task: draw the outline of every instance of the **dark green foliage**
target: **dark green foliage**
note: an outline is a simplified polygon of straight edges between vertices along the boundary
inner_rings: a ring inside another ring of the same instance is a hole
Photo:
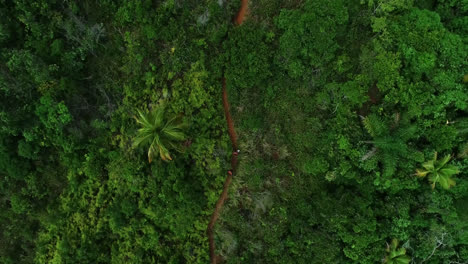
[[[257,29],[247,24],[233,30],[229,38],[224,47],[227,51],[226,55],[227,59],[226,64],[227,66],[225,76],[229,85],[238,89],[244,89],[252,85],[260,85],[268,80],[267,78],[271,77],[270,66],[271,68],[271,54],[269,54],[267,45],[268,39],[268,33],[261,29]],[[239,95],[242,90],[238,90]]]
[[[466,0],[415,1],[411,0],[250,0],[248,18],[242,26],[233,26],[232,19],[240,5],[239,1],[122,0],[112,1],[0,0],[0,223],[0,263],[208,263],[207,224],[221,190],[229,164],[230,149],[221,97],[222,80],[224,76],[236,130],[239,137],[240,162],[227,199],[215,228],[217,252],[228,263],[410,263],[465,263],[468,259],[468,158],[468,98],[466,77],[468,72],[468,5]],[[164,118],[180,114],[188,125],[181,134],[179,121],[172,123],[178,131],[164,144],[168,151],[184,148],[171,163],[154,158],[150,165],[145,158],[147,149],[131,148],[139,129],[133,118],[137,109],[158,110],[157,104],[164,100],[165,106]],[[420,172],[442,187],[432,190],[414,175],[423,162],[425,169]],[[434,152],[454,155],[430,161]],[[456,185],[447,177],[456,171]]]
[[[278,64],[285,69],[292,78],[297,78],[305,75],[305,71],[320,71],[324,70],[326,65],[334,59],[334,54],[338,47],[338,43],[335,41],[336,35],[341,33],[342,27],[339,26],[347,22],[348,15],[347,11],[342,1],[323,1],[309,0],[304,3],[303,7],[297,10],[282,10],[280,14],[277,18],[277,25],[280,30],[284,31],[279,39],[279,53],[276,59]]]
[[[393,121],[389,124],[387,124],[380,119],[377,115],[371,114],[364,119],[363,123],[368,133],[372,136],[373,140],[368,142],[375,147],[362,157],[363,161],[370,159],[375,159],[383,164],[383,177],[389,177],[394,174],[398,164],[402,162],[409,157],[411,157],[418,159],[416,151],[408,147],[408,141],[416,136],[417,127],[411,124],[409,120],[405,119],[401,120],[400,114],[396,114]]]
[[[462,231],[463,216],[458,214],[461,200],[455,202],[455,197],[466,197],[466,174],[461,167],[456,186],[448,191],[428,188],[413,175],[417,167],[435,151],[449,152],[457,148],[461,154],[466,140],[461,133],[463,125],[457,119],[466,114],[466,85],[462,83],[467,67],[466,63],[467,51],[462,31],[447,27],[439,12],[413,7],[413,1],[327,1],[298,1],[294,3],[271,2],[262,4],[255,3],[253,16],[258,28],[269,28],[275,63],[267,69],[273,74],[269,82],[259,83],[249,78],[241,80],[250,82],[239,92],[237,87],[232,88],[234,112],[239,130],[242,154],[241,166],[222,225],[218,229],[218,251],[231,263],[381,263],[388,254],[387,261],[436,263],[465,262],[467,239]],[[389,246],[387,254],[385,244],[393,239],[401,244]],[[425,3],[426,8],[431,9],[440,4]],[[443,15],[461,15],[460,9]],[[250,39],[244,39],[237,46],[247,45]],[[267,204],[263,196],[274,194]],[[319,26],[329,27],[322,35]],[[277,14],[274,26],[270,14]],[[463,162],[455,159],[454,165]]]

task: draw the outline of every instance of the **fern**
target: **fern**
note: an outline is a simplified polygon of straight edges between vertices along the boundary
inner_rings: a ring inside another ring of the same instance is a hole
[[[395,130],[395,134],[396,138],[398,138],[404,141],[407,141],[413,138],[414,138],[418,131],[417,127],[418,126],[409,124],[404,126],[401,123],[400,125],[396,131]]]
[[[406,155],[408,152],[408,148],[404,141],[399,138],[390,136],[391,135],[389,135],[378,138],[376,138],[373,142],[376,147],[382,151],[387,152],[398,152],[402,155]]]
[[[377,137],[381,135],[386,134],[385,133],[387,129],[386,125],[381,119],[381,118],[374,114],[372,114],[363,119],[364,126],[368,132],[372,137]]]
[[[392,176],[395,172],[398,164],[399,158],[397,155],[394,155],[389,152],[386,152],[382,154],[380,159],[383,165],[383,176],[386,177]]]
[[[400,161],[409,157],[409,156],[416,151],[411,150],[407,144],[407,141],[411,139],[416,135],[417,127],[411,124],[410,120],[406,116],[402,116],[399,114],[395,114],[393,120],[386,122],[382,120],[382,118],[374,114],[371,114],[363,120],[364,126],[373,139],[372,141],[366,141],[366,143],[370,143],[374,146],[370,152],[363,156],[362,160],[366,160],[374,155],[383,166],[383,176],[388,177],[392,176],[395,172]]]

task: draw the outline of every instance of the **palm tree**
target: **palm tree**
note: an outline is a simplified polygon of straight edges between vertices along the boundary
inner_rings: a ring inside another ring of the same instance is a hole
[[[158,151],[162,160],[167,161],[172,160],[169,150],[181,151],[181,147],[178,142],[183,141],[186,137],[183,131],[186,125],[182,120],[180,116],[173,116],[167,117],[164,105],[160,105],[148,113],[138,111],[139,117],[134,119],[141,125],[134,140],[133,147],[150,145],[148,151],[148,159],[150,164]]]
[[[434,190],[436,183],[440,183],[440,184],[444,189],[448,189],[456,184],[454,180],[450,177],[460,172],[456,166],[447,164],[451,157],[448,155],[441,159],[442,160],[437,160],[437,152],[435,152],[433,159],[426,162],[422,164],[423,168],[416,170],[416,176],[420,177],[424,177],[428,175],[428,180],[432,183],[431,185]]]
[[[385,258],[383,263],[388,264],[409,264],[411,260],[411,258],[410,257],[406,255],[406,249],[404,248],[398,248],[399,241],[397,239],[393,239],[390,245],[387,244],[387,248],[386,250],[388,255]]]

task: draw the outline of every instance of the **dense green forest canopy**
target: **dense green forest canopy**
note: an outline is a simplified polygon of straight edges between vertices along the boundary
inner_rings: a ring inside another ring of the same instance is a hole
[[[240,27],[232,23],[241,1],[225,0],[63,0],[0,0],[0,263],[209,263],[206,228],[230,166],[231,149],[222,105],[221,79],[225,77],[240,148],[239,166],[214,233],[219,260],[229,263],[413,263],[443,264],[468,263],[468,0],[251,0],[247,19]]]

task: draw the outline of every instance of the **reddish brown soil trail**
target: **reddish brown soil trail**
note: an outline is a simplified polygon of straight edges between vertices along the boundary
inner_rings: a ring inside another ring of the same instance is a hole
[[[228,188],[232,180],[232,174],[228,174],[223,187],[223,191],[217,202],[215,206],[215,209],[210,221],[207,229],[207,233],[209,241],[210,251],[210,263],[215,264],[216,264],[215,244],[213,231],[214,225],[217,220],[219,216],[220,209],[221,209],[224,203],[224,202],[227,198]]]
[[[241,7],[236,17],[235,22],[238,25],[242,24],[242,21],[243,23],[245,17],[248,10],[248,0],[241,0]]]
[[[226,122],[227,120],[228,130],[233,149],[234,152],[238,149],[237,146],[237,136],[234,127],[234,125],[231,114],[230,115],[230,110],[227,92],[226,87],[226,81],[223,77],[222,81],[223,105],[225,114]]]
[[[224,77],[222,80],[222,94],[223,106],[228,128],[228,131],[232,145],[233,151],[231,155],[231,169],[232,170],[228,171],[221,195],[216,203],[214,211],[210,219],[207,230],[207,233],[209,241],[210,263],[212,264],[216,264],[218,257],[215,252],[215,244],[213,231],[215,223],[219,217],[221,210],[228,195],[228,190],[231,183],[233,177],[237,170],[238,161],[236,152],[238,148],[237,143],[237,136],[235,132],[234,124],[231,116],[227,92],[226,87],[226,80]],[[241,0],[241,7],[234,21],[238,25],[242,24],[243,21],[247,12],[248,0]]]

